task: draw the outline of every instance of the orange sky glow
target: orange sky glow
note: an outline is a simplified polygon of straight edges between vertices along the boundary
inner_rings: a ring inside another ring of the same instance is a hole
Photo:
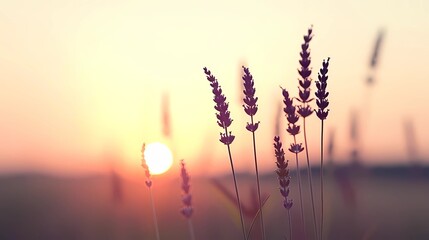
[[[230,104],[231,115],[234,120],[231,129],[237,138],[231,147],[239,171],[252,171],[251,136],[244,128],[247,121],[241,106],[238,83],[240,64],[245,62],[255,79],[256,94],[259,98],[259,110],[255,119],[262,122],[256,134],[261,171],[271,171],[275,168],[272,144],[276,110],[281,99],[280,86],[288,88],[292,95],[297,96],[298,60],[302,37],[313,24],[314,37],[310,45],[314,80],[323,58],[330,57],[328,90],[330,94],[330,114],[326,124],[326,133],[335,132],[334,161],[348,162],[351,149],[349,133],[352,110],[359,112],[362,162],[368,164],[409,163],[404,130],[404,121],[411,122],[415,131],[416,155],[423,161],[428,160],[429,122],[428,106],[429,72],[427,65],[429,28],[429,1],[348,1],[330,0],[324,1],[236,0],[200,1],[194,0],[172,1],[101,1],[97,0],[57,1],[17,1],[0,1],[0,172],[32,170],[63,173],[90,172],[104,172],[107,166],[116,166],[132,172],[140,172],[141,146],[143,142],[163,142],[172,149],[177,167],[180,159],[185,159],[189,167],[197,174],[222,172],[229,169],[227,150],[218,140],[220,129],[217,125],[211,90],[202,69],[207,66],[218,79]],[[369,88],[365,85],[371,56],[379,29],[385,32],[375,76],[375,84]],[[308,131],[311,159],[318,164],[320,122],[313,116],[309,121]],[[164,136],[162,129],[162,95],[168,95],[171,125],[171,137]],[[288,145],[291,139],[286,133],[282,124],[283,142]]]

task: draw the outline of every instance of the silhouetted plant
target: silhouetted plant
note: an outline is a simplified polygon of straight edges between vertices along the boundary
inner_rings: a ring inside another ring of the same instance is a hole
[[[293,142],[288,150],[295,154],[296,165],[297,169],[298,184],[300,197],[300,201],[301,223],[305,231],[305,222],[302,189],[300,170],[298,154],[303,151],[302,145],[301,143],[297,144],[296,135],[298,135],[300,131],[300,126],[296,124],[300,117],[297,114],[296,108],[293,104],[293,99],[289,95],[288,91],[286,89],[282,89],[283,101],[285,107],[282,109],[285,113],[286,118],[288,122],[287,129],[286,129],[289,134],[293,136],[294,141]]]
[[[324,144],[323,146],[324,138],[324,121],[328,115],[329,109],[326,109],[329,104],[327,97],[329,96],[329,92],[326,91],[328,77],[327,72],[328,74],[328,69],[330,57],[326,59],[328,60],[323,60],[322,67],[318,75],[318,80],[320,81],[316,81],[317,92],[316,90],[315,94],[316,98],[316,103],[319,109],[315,110],[317,116],[321,121],[321,146],[320,151],[321,157],[320,155],[321,160],[320,175],[321,197],[321,210],[320,231],[320,235],[323,240],[323,234],[324,212],[324,194],[323,196],[324,191],[323,186],[324,186],[323,182],[324,150]]]
[[[278,176],[278,179],[280,187],[280,192],[283,198],[283,204],[284,208],[288,211],[289,234],[289,240],[293,239],[292,238],[292,232],[291,217],[290,210],[293,205],[293,201],[289,197],[290,190],[289,187],[290,183],[290,179],[288,165],[289,160],[285,161],[285,153],[282,147],[282,144],[279,136],[274,136],[274,148],[275,152],[277,169],[276,172]]]
[[[257,188],[259,207],[259,214],[260,212],[262,238],[265,239],[265,229],[264,225],[262,205],[260,185],[258,166],[256,149],[256,145],[255,132],[258,128],[260,122],[254,122],[254,115],[257,113],[258,107],[257,103],[258,97],[255,97],[256,90],[254,86],[254,82],[253,77],[250,73],[249,69],[243,66],[243,71],[244,73],[242,77],[243,81],[244,91],[243,89],[244,96],[243,100],[244,104],[243,107],[246,114],[250,116],[250,122],[247,122],[246,129],[252,133],[253,151],[256,176],[257,184]]]
[[[185,166],[184,160],[181,160],[180,164],[181,166],[182,190],[182,202],[184,206],[182,207],[181,212],[183,216],[187,219],[189,228],[190,238],[192,240],[196,239],[195,238],[193,226],[191,219],[191,217],[193,213],[192,200],[192,196],[190,193],[190,178]]]
[[[152,183],[150,171],[148,166],[146,162],[145,155],[145,143],[143,143],[141,151],[142,155],[142,166],[145,171],[146,178],[145,183],[149,190],[150,196],[151,205],[152,209],[153,220],[155,228],[157,240],[160,240],[159,228],[158,227],[157,216],[155,207],[154,202],[152,191]]]
[[[310,98],[311,74],[312,72],[310,67],[311,61],[310,53],[309,44],[313,37],[312,32],[312,28],[309,28],[307,34],[303,36],[304,42],[301,46],[301,50],[300,54],[301,58],[299,61],[300,65],[300,69],[297,70],[301,78],[299,81],[299,96],[298,100],[303,104],[300,106],[298,106],[298,113],[303,119],[303,129],[305,149],[307,161],[308,179],[309,177],[310,192],[312,207],[313,219],[315,235],[318,239],[317,224],[315,209],[314,198],[311,167],[308,150],[308,147],[306,131],[306,118],[312,114],[312,109],[309,104],[314,98]]]
[[[286,89],[282,89],[283,100],[284,106],[283,110],[288,121],[286,131],[293,136],[293,141],[288,149],[291,153],[295,154],[300,201],[301,223],[304,230],[304,239],[306,239],[306,230],[302,188],[298,154],[305,150],[306,156],[313,219],[314,233],[314,238],[319,240],[319,231],[321,239],[323,232],[323,219],[324,215],[323,200],[323,139],[324,135],[323,124],[328,114],[327,108],[329,104],[327,99],[328,95],[326,91],[329,60],[324,61],[316,82],[317,91],[315,94],[317,98],[316,102],[318,109],[314,110],[322,122],[321,133],[321,202],[322,206],[321,211],[321,224],[319,229],[317,225],[311,167],[310,163],[306,130],[306,118],[310,116],[313,112],[310,102],[315,99],[310,97],[312,80],[311,75],[312,71],[310,67],[311,61],[309,44],[313,37],[313,31],[310,27],[307,33],[304,37],[304,42],[301,46],[298,74],[300,74],[298,98],[291,97]],[[217,123],[223,130],[220,134],[220,142],[227,146],[228,152],[234,183],[237,202],[239,210],[244,239],[250,236],[250,232],[246,235],[242,209],[232,157],[230,146],[236,137],[228,130],[232,122],[228,108],[228,104],[220,86],[217,80],[207,68],[204,68],[204,72],[208,81],[210,82],[214,96]],[[243,102],[243,107],[246,114],[250,117],[250,121],[246,125],[246,129],[252,133],[254,159],[258,194],[259,209],[258,211],[261,215],[261,226],[263,238],[265,239],[265,226],[264,226],[259,175],[257,157],[255,132],[259,127],[259,122],[255,122],[254,117],[258,110],[256,91],[253,78],[248,68],[243,66],[243,91],[244,95]],[[280,186],[280,192],[283,198],[283,205],[288,211],[290,232],[288,238],[292,238],[291,216],[289,211],[293,204],[291,199],[289,199],[289,191],[290,179],[288,165],[288,161],[285,161],[284,152],[277,132],[274,142],[277,169],[276,171]],[[297,136],[300,132],[301,128],[297,123],[301,116],[303,120],[303,131],[304,145],[297,142]],[[297,99],[301,104],[297,106],[294,105],[293,99]],[[277,118],[275,126],[277,130],[280,125]]]
[[[220,133],[220,142],[227,146],[230,163],[233,178],[238,205],[243,235],[243,239],[246,239],[246,232],[244,223],[242,210],[237,183],[236,176],[234,168],[230,145],[235,138],[231,131],[228,131],[228,128],[231,124],[233,120],[231,119],[229,110],[228,109],[228,104],[220,86],[217,80],[206,67],[203,69],[207,79],[210,83],[214,96],[213,100],[215,103],[214,109],[217,111],[216,116],[218,120],[217,124],[225,131]]]

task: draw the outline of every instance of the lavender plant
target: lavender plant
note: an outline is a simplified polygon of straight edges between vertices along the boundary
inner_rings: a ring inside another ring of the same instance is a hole
[[[301,143],[297,144],[296,136],[300,131],[300,127],[297,123],[299,119],[299,117],[297,114],[296,108],[293,104],[293,99],[289,97],[289,93],[286,89],[282,89],[283,101],[285,105],[284,110],[288,123],[287,132],[293,136],[294,142],[290,145],[289,151],[295,154],[295,157],[297,169],[298,184],[300,197],[300,205],[301,219],[301,223],[304,229],[305,229],[305,223],[303,203],[302,190],[300,170],[299,163],[298,154],[304,150]],[[305,230],[304,232],[305,235]]]
[[[310,54],[309,44],[313,37],[312,32],[312,28],[309,28],[307,34],[308,35],[304,35],[304,42],[301,46],[301,50],[300,54],[301,58],[299,61],[300,65],[300,69],[297,70],[301,78],[299,81],[299,96],[298,100],[302,103],[298,108],[298,113],[303,119],[303,131],[305,148],[307,163],[308,175],[310,188],[310,192],[312,207],[314,230],[316,238],[318,238],[317,227],[317,223],[315,209],[313,189],[312,176],[310,161],[309,157],[306,130],[306,118],[311,115],[313,111],[309,103],[313,100],[310,96],[310,88],[312,80],[310,76],[312,72],[310,68],[311,59]]]
[[[289,235],[289,240],[293,239],[292,238],[292,227],[290,210],[293,205],[293,201],[289,197],[290,190],[289,187],[290,183],[290,179],[288,165],[289,160],[285,161],[285,153],[282,147],[282,144],[279,136],[274,136],[274,148],[275,152],[277,169],[276,172],[277,173],[280,187],[280,192],[283,198],[283,206],[288,212]]]
[[[246,114],[250,116],[250,122],[247,122],[246,129],[252,133],[253,148],[254,160],[256,176],[257,184],[257,189],[259,206],[260,220],[261,226],[262,238],[265,239],[265,232],[263,216],[261,195],[259,175],[256,150],[256,145],[255,132],[258,128],[259,122],[254,123],[254,115],[257,113],[258,107],[257,103],[258,97],[255,97],[256,90],[254,86],[254,82],[253,77],[250,72],[249,69],[243,66],[244,75],[242,76],[244,88],[243,92],[244,94],[243,103],[244,101],[243,107]]]
[[[309,44],[313,37],[313,31],[310,27],[307,33],[304,37],[304,42],[301,46],[299,65],[298,72],[300,76],[299,81],[299,90],[297,99],[301,104],[297,106],[293,104],[293,99],[287,90],[282,88],[283,102],[285,106],[283,109],[288,122],[286,131],[293,136],[293,141],[288,149],[291,153],[295,154],[300,202],[301,224],[304,230],[304,239],[306,239],[304,206],[298,154],[305,150],[306,154],[307,169],[311,199],[314,233],[315,239],[319,239],[319,230],[320,232],[320,239],[323,239],[324,198],[323,193],[323,150],[324,120],[327,118],[328,112],[327,108],[329,104],[327,98],[329,94],[326,90],[328,76],[327,75],[329,62],[329,58],[323,62],[316,84],[317,90],[315,94],[318,109],[314,111],[321,122],[321,199],[321,208],[320,229],[318,229],[316,216],[312,178],[312,174],[309,156],[306,128],[306,118],[310,116],[313,112],[310,102],[315,98],[310,98],[311,86],[312,81],[311,76],[312,71],[310,67],[311,61]],[[237,201],[243,233],[243,238],[246,239],[246,235],[243,214],[232,157],[230,145],[234,141],[235,137],[229,129],[232,122],[228,109],[229,103],[228,103],[217,80],[207,68],[203,68],[207,79],[210,83],[214,97],[217,122],[223,131],[220,134],[220,142],[227,146]],[[242,66],[243,72],[243,107],[246,114],[250,117],[250,121],[247,122],[246,129],[252,133],[254,161],[255,166],[259,207],[261,220],[262,238],[266,238],[262,211],[263,205],[261,199],[261,195],[256,146],[256,140],[255,133],[259,126],[259,121],[255,122],[254,117],[258,111],[257,98],[255,96],[256,90],[254,86],[254,80],[248,68]],[[276,172],[278,177],[284,208],[288,210],[289,226],[289,238],[292,237],[291,219],[290,210],[293,204],[292,200],[289,197],[289,191],[290,179],[288,165],[289,162],[285,160],[284,153],[280,139],[277,132],[275,133],[274,144],[277,168]],[[297,123],[301,116],[303,120],[303,129],[304,145],[297,142],[297,136],[300,132],[301,128]],[[183,172],[184,166],[182,162],[182,178],[189,180],[189,177]],[[249,231],[247,237],[251,236]],[[277,128],[280,123],[276,123]],[[253,221],[250,228],[252,230]]]
[[[229,104],[226,102],[226,98],[222,92],[221,86],[219,84],[217,80],[211,73],[211,71],[206,68],[203,69],[207,79],[210,83],[214,96],[213,100],[215,103],[214,109],[217,111],[216,116],[218,125],[225,131],[220,133],[220,142],[227,146],[230,163],[234,184],[239,212],[243,235],[243,239],[246,239],[246,232],[244,223],[242,210],[237,183],[233,162],[230,146],[235,138],[231,131],[227,131],[233,121],[230,116],[228,109]]]
[[[329,94],[326,90],[327,85],[328,75],[327,76],[329,63],[330,58],[327,58],[327,61],[323,60],[322,67],[318,75],[318,80],[320,81],[316,81],[317,92],[316,90],[315,94],[316,98],[316,103],[318,107],[317,111],[315,110],[317,116],[321,121],[321,147],[320,151],[321,157],[320,155],[321,162],[320,173],[321,195],[321,209],[320,230],[320,234],[322,240],[323,238],[323,233],[324,211],[324,205],[323,176],[324,156],[323,152],[324,148],[323,142],[324,138],[324,121],[328,115],[329,109],[326,109],[330,103],[327,98]]]
[[[141,151],[142,155],[142,166],[145,172],[146,178],[145,183],[149,190],[150,196],[151,205],[152,209],[153,220],[155,228],[157,240],[160,240],[160,236],[159,231],[157,219],[156,209],[155,209],[153,196],[152,191],[152,183],[150,171],[148,166],[144,155],[145,151],[145,143],[143,143]]]
[[[183,216],[187,219],[188,223],[189,231],[190,235],[190,239],[193,240],[195,239],[193,224],[192,225],[191,217],[193,213],[192,200],[192,196],[190,193],[190,178],[185,166],[184,160],[181,160],[180,164],[181,166],[182,189],[183,193],[182,194],[182,202],[184,206],[182,207],[181,212]]]

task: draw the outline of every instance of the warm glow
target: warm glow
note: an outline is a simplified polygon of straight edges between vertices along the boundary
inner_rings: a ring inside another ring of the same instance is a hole
[[[165,145],[161,143],[156,142],[146,145],[145,149],[144,154],[145,159],[150,171],[150,173],[155,175],[164,173],[165,172],[172,166],[173,160],[172,154],[169,148]]]

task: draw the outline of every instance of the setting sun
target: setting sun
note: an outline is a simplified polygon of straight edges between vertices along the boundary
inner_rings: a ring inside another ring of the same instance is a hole
[[[155,142],[156,143],[151,143],[147,145],[145,149],[144,154],[145,159],[150,171],[150,173],[155,175],[164,173],[165,172],[172,166],[173,160],[172,154],[169,148],[165,145],[161,143]]]

